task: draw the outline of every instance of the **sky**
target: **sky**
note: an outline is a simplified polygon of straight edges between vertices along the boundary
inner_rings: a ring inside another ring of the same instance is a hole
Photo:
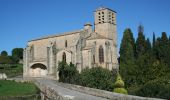
[[[35,39],[43,36],[47,36],[53,34],[66,32],[83,29],[83,25],[89,21],[92,25],[94,22],[94,12],[97,8],[102,7],[106,7],[111,9],[117,12],[117,20],[116,18],[117,23],[118,43],[118,49],[120,46],[121,40],[123,36],[123,33],[126,28],[131,28],[135,38],[137,37],[137,28],[141,23],[144,27],[144,35],[152,40],[152,33],[154,32],[157,37],[160,36],[162,32],[166,32],[169,37],[170,33],[170,0],[0,0],[0,52],[6,50],[10,55],[13,48],[25,48],[29,40]]]

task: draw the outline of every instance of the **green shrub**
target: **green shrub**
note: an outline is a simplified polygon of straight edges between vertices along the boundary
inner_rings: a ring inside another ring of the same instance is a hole
[[[125,94],[128,94],[127,90],[124,88],[124,84],[125,86],[124,82],[121,77],[119,73],[118,72],[116,79],[116,81],[114,85],[115,88],[114,88],[113,92]]]
[[[0,64],[10,64],[14,63],[12,59],[8,56],[0,56]]]
[[[71,63],[69,65],[65,62],[64,61],[60,62],[58,67],[59,75],[59,82],[69,83],[76,84],[77,84],[79,74],[77,70],[75,65]]]
[[[94,67],[90,69],[85,69],[81,72],[80,77],[80,85],[89,87],[94,88],[105,90],[111,91],[112,90],[113,90],[114,77],[113,76],[111,72],[111,71],[108,70],[100,67]]]
[[[116,88],[115,87],[114,92],[124,94],[128,94],[127,90],[124,88]]]
[[[170,83],[169,76],[165,77],[165,76],[158,79],[152,80],[143,85],[137,92],[136,90],[136,95],[149,97],[160,98],[166,99],[170,99]]]
[[[117,87],[124,87],[124,83],[123,80],[119,79],[121,80],[118,80],[116,81],[114,86]]]

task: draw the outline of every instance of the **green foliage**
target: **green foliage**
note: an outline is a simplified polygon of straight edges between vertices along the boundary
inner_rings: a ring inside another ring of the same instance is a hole
[[[99,89],[106,90],[110,91],[113,90],[113,83],[114,81],[113,76],[111,72],[111,71],[108,70],[100,67],[94,67],[90,69],[87,69],[89,68],[83,70],[80,75],[80,85],[86,86],[88,87],[95,88]]]
[[[10,58],[12,57],[6,56],[0,56],[0,64],[10,64],[14,63],[12,59]]]
[[[114,91],[115,93],[128,94],[127,90],[124,88],[115,88]]]
[[[23,48],[14,48],[12,51],[12,55],[13,59],[17,64],[21,58],[22,60],[23,58]]]
[[[7,77],[14,77],[20,75],[24,74],[23,73],[23,65],[21,64],[0,64],[0,73],[6,73]]]
[[[142,25],[140,25],[138,29],[138,36],[136,42],[131,42],[129,41],[134,41],[132,36],[134,35],[129,33],[133,33],[131,31],[127,31],[127,29],[125,30],[122,41],[120,51],[120,73],[123,77],[123,79],[125,82],[125,86],[128,90],[129,94],[136,95],[151,97],[157,97],[162,98],[169,99],[169,95],[167,94],[170,94],[168,90],[169,88],[169,84],[163,84],[168,82],[165,80],[169,80],[167,76],[170,71],[170,36],[168,40],[167,33],[163,32],[162,31],[162,36],[157,38],[155,38],[155,34],[153,32],[153,39],[152,46],[149,39],[145,39],[144,30]],[[117,82],[118,86],[122,86],[119,84],[123,84],[119,81]]]
[[[121,77],[120,74],[117,74],[116,81],[114,85],[114,89],[113,92],[125,94],[128,94],[127,90],[124,88],[124,82]]]
[[[118,73],[115,84],[113,85],[118,88],[124,87],[124,82],[119,74]]]
[[[113,90],[114,77],[113,76],[112,72],[106,69],[99,67],[97,67],[89,69],[88,68],[83,70],[80,75],[79,72],[77,70],[75,65],[71,63],[69,65],[65,62],[64,61],[60,62],[58,66],[59,76],[59,80],[60,82],[69,83],[80,85],[88,87],[100,89],[105,90],[109,90],[109,91]]]
[[[58,68],[59,74],[59,82],[72,83],[76,83],[77,80],[78,82],[78,75],[79,77],[78,73],[79,74],[77,70],[75,65],[71,63],[68,65],[66,62],[62,61],[63,62],[59,62]]]
[[[136,42],[136,53],[137,57],[136,55],[137,58],[141,56],[147,51],[146,48],[147,45],[144,34],[143,31],[144,33],[144,29],[142,25],[139,25],[138,30],[138,36]]]
[[[1,56],[8,56],[8,55],[7,51],[2,51],[1,54]]]
[[[135,41],[133,37],[133,33],[132,33],[131,29],[127,28],[129,29],[125,29],[123,36],[123,37],[120,48],[120,73],[122,76],[125,82],[126,86],[127,87],[131,85],[131,84],[135,82],[136,78],[135,80],[136,76],[135,78],[136,74],[135,72],[136,68],[136,64],[135,61],[136,63],[135,56]]]
[[[156,38],[155,37],[155,33],[153,31],[153,39],[152,46],[154,47],[155,46]]]
[[[157,98],[170,99],[170,94],[169,96],[170,92],[170,82],[169,78],[170,76],[165,76],[167,77],[161,77],[157,79],[149,81],[149,82],[144,85],[137,91],[136,90],[136,94],[140,96],[153,97]]]
[[[131,28],[130,30],[129,28],[125,30],[124,33],[120,48],[120,63],[123,63],[128,64],[130,60],[132,62],[133,62],[135,58],[134,59],[135,55],[134,52],[135,54],[135,44],[134,46],[135,42],[133,37],[133,33],[131,32]]]
[[[0,80],[0,86],[1,84],[0,93],[0,97],[3,96],[21,96],[26,95],[35,94],[39,93],[39,89],[32,83],[19,83],[14,81]]]

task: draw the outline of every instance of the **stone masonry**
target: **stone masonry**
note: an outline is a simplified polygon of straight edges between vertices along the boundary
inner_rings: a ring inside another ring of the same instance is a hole
[[[92,67],[100,66],[107,69],[111,70],[113,69],[117,70],[118,69],[117,52],[117,42],[116,21],[116,12],[110,9],[106,8],[98,8],[94,13],[95,18],[94,29],[93,29],[91,24],[89,23],[85,24],[83,29],[79,30],[80,31],[66,32],[67,33],[53,35],[40,38],[29,41],[26,48],[24,50],[24,72],[23,76],[26,77],[40,77],[57,78],[58,80],[58,75],[57,66],[59,62],[60,61],[64,60],[68,63],[72,62],[72,63],[76,65],[78,70],[81,72],[81,70],[87,67],[91,68]]]

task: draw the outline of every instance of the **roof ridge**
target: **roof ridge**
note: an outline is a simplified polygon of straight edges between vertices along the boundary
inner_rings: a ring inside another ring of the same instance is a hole
[[[44,39],[55,37],[67,35],[74,34],[82,31],[84,30],[76,30],[74,31],[68,32],[58,33],[45,36],[43,36],[39,38],[30,40],[30,41],[34,41]]]

